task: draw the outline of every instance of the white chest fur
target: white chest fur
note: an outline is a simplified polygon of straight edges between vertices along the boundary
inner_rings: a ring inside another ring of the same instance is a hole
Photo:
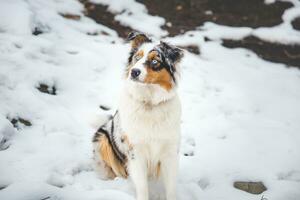
[[[128,137],[131,143],[136,144],[144,144],[144,145],[153,143],[167,143],[171,142],[178,143],[180,138],[180,125],[181,107],[178,95],[174,92],[166,94],[161,94],[165,91],[156,91],[158,90],[163,90],[154,86],[151,88],[146,88],[143,86],[128,86],[128,84],[121,96],[120,100],[119,109],[121,121],[121,126],[124,132]],[[159,94],[159,96],[155,96],[155,94]],[[151,90],[157,90],[152,92]]]
[[[166,164],[171,164],[174,168],[170,174],[175,174],[177,162],[180,137],[180,127],[181,107],[179,98],[175,91],[171,93],[167,93],[160,88],[161,87],[151,86],[143,87],[143,85],[125,88],[121,96],[119,107],[120,119],[122,130],[127,137],[130,144],[133,148],[133,152],[134,158],[130,158],[128,163],[129,173],[133,180],[139,182],[143,179],[143,171],[147,173],[149,177],[158,177],[160,165],[162,165],[162,173],[164,174],[168,173]],[[169,182],[174,182],[175,176],[168,181]]]

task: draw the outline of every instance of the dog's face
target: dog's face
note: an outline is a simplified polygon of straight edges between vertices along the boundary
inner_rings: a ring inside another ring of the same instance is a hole
[[[178,73],[177,64],[183,56],[183,51],[176,47],[163,42],[158,43],[160,44],[151,43],[151,41],[145,34],[133,32],[129,34],[128,38],[131,42],[132,49],[128,61],[128,65],[126,71],[126,78],[130,81],[132,81],[138,84],[154,84],[159,86],[168,91],[169,91],[176,85],[177,81]]]

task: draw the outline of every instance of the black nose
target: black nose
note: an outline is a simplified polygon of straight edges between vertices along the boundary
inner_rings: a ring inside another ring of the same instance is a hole
[[[136,78],[140,75],[141,71],[138,69],[135,68],[131,70],[131,76],[132,78]]]

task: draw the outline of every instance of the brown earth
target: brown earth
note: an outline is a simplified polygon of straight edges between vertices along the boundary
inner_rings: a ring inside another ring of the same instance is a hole
[[[249,36],[241,40],[223,40],[223,46],[230,48],[234,48],[241,47],[249,49],[253,51],[260,57],[266,60],[274,62],[284,63],[288,66],[296,66],[300,69],[300,45],[287,45],[276,43],[272,43],[260,40],[260,39],[253,36]]]
[[[297,18],[292,21],[292,25],[294,29],[299,30],[300,30],[300,17]]]
[[[46,84],[42,83],[41,82],[37,88],[40,92],[45,93],[52,95],[56,95],[56,87],[54,86],[49,86]]]
[[[20,129],[20,124],[22,124],[26,126],[32,126],[32,123],[27,119],[19,117],[14,118],[10,119],[8,118],[13,126],[18,129]]]
[[[145,4],[150,14],[154,15],[158,15],[166,19],[167,22],[171,22],[172,26],[167,26],[163,27],[173,36],[194,29],[199,26],[203,25],[204,22],[209,21],[214,22],[218,24],[230,26],[244,26],[256,28],[261,26],[268,27],[280,24],[282,21],[281,16],[286,9],[292,7],[293,3],[277,1],[275,3],[267,5],[263,0],[169,0],[165,1],[157,0],[138,0],[138,2]]]
[[[282,23],[282,15],[285,10],[293,6],[292,3],[279,1],[268,5],[264,3],[264,0],[163,0],[136,0],[142,3],[147,7],[149,14],[161,16],[166,19],[167,24],[162,27],[169,32],[169,36],[174,36],[197,28],[207,21],[214,22],[223,25],[239,27],[250,27],[254,28],[261,27],[270,27]],[[249,49],[255,52],[261,58],[274,62],[284,63],[288,66],[296,66],[300,68],[299,54],[300,50],[300,45],[287,45],[276,43],[272,43],[264,41],[252,36],[250,36],[239,41],[233,40],[223,40],[223,46],[230,48],[234,48],[241,47]],[[106,6],[91,3],[87,0],[79,0],[85,5],[85,15],[93,19],[98,23],[102,24],[116,31],[120,37],[125,38],[132,29],[122,25],[114,19],[115,14],[108,11]],[[199,48],[195,45],[181,47],[195,54],[200,54]],[[291,22],[295,29],[300,29],[300,17]],[[88,33],[92,35],[98,35],[98,33]]]
[[[85,9],[84,13],[86,16],[91,18],[97,22],[114,30],[118,33],[119,37],[126,38],[127,36],[133,29],[129,27],[122,25],[117,21],[115,20],[114,19],[115,14],[112,13],[107,10],[107,6],[102,5],[100,4],[96,4],[92,3],[87,0],[80,0],[83,5],[84,5]],[[102,32],[101,34],[107,35],[109,33]],[[94,33],[94,35],[97,35],[97,33]]]
[[[240,190],[242,190],[249,193],[254,194],[260,194],[267,190],[267,189],[263,183],[264,182],[253,182],[241,181],[238,181],[234,182],[234,187]]]

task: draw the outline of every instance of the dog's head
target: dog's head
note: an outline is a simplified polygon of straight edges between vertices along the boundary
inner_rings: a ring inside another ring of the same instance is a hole
[[[127,80],[132,81],[138,84],[151,84],[159,86],[167,91],[169,91],[176,86],[179,75],[179,70],[177,65],[183,56],[183,51],[177,47],[168,44],[164,42],[157,43],[153,43],[144,33],[133,32],[128,35],[128,40],[131,41],[131,50],[130,55],[128,59],[128,65],[126,71],[126,76]]]

